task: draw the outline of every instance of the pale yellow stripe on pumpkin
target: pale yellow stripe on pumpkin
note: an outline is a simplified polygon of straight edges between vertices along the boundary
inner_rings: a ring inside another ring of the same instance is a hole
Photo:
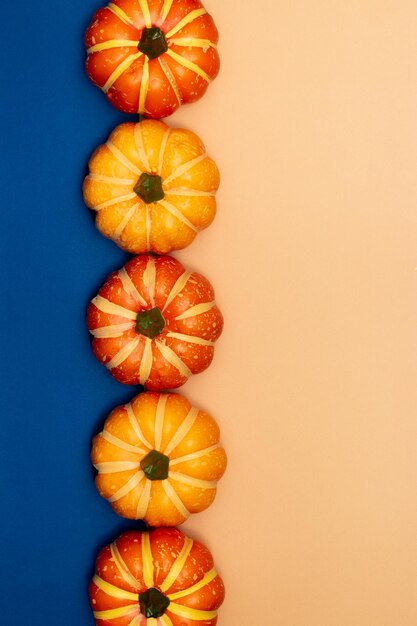
[[[163,23],[168,15],[173,3],[173,0],[164,0],[159,19],[159,23]]]
[[[153,558],[151,548],[149,532],[146,531],[142,533],[141,541],[142,555],[142,570],[144,582],[148,588],[152,588],[154,585],[154,571]]]
[[[200,479],[194,477],[188,476],[182,473],[178,472],[173,472],[169,471],[169,478],[173,480],[181,483],[186,485],[202,489],[216,489],[217,485],[216,481],[211,481]]]
[[[141,623],[139,615],[136,615],[131,622],[129,622],[128,626],[140,626],[140,622]]]
[[[161,482],[164,490],[167,496],[170,500],[174,506],[182,516],[187,520],[190,515],[190,513],[180,498],[172,485],[166,479]]]
[[[183,272],[185,273],[181,274],[174,284],[166,300],[162,311],[164,311],[175,298],[175,297],[181,293],[189,279],[191,277],[191,273],[187,272]]]
[[[123,22],[131,26],[135,26],[135,25],[132,19],[118,6],[110,2],[107,6],[108,9],[114,14]]]
[[[177,369],[183,377],[188,379],[192,373],[180,357],[169,347],[165,344],[160,341],[156,341],[156,345],[164,359]]]
[[[138,44],[138,41],[131,40],[117,39],[109,40],[94,45],[87,49],[87,55],[93,53],[115,48],[124,47],[133,47],[137,48]]]
[[[139,440],[150,450],[152,450],[152,445],[148,442],[143,433],[140,427],[139,422],[131,404],[132,403],[125,404],[125,406],[131,426]]]
[[[171,128],[167,128],[163,136],[160,147],[158,159],[158,175],[161,175],[166,148],[168,139],[171,132]]]
[[[138,603],[134,604],[128,605],[127,606],[114,609],[107,610],[101,611],[93,611],[93,615],[95,619],[100,620],[111,620],[130,615],[137,611],[138,611]]]
[[[160,586],[160,590],[164,593],[168,590],[180,575],[184,567],[192,548],[194,541],[188,537],[184,537],[184,543],[181,550],[168,573],[168,574]]]
[[[168,55],[175,61],[179,64],[188,69],[192,71],[201,77],[209,83],[212,81],[208,74],[197,65],[188,59],[184,57],[170,49],[168,49],[166,53]]]
[[[220,448],[220,444],[215,444],[215,445],[205,448],[201,450],[178,457],[174,459],[170,459],[170,467],[181,463],[195,460],[204,456],[219,448]]]
[[[205,346],[215,346],[213,341],[206,340],[199,337],[173,332],[168,332],[166,336],[175,339],[195,344]]]
[[[184,214],[172,204],[164,200],[160,200],[157,204],[162,207],[182,223],[184,224],[194,232],[198,232],[198,230],[190,220],[186,218]]]
[[[159,618],[160,622],[161,622],[162,626],[173,626],[173,622],[172,621],[167,614],[165,614]]]
[[[150,243],[151,235],[152,222],[151,215],[151,209],[149,205],[146,205],[146,221],[145,225],[146,231],[146,242],[147,250],[149,251],[151,247]]]
[[[139,499],[136,511],[136,519],[144,519],[148,508],[150,499],[152,484],[151,480],[146,480],[143,490]]]
[[[113,237],[117,240],[115,241],[119,240],[119,239],[123,232],[125,228],[134,214],[139,208],[139,203],[135,203],[126,213],[122,220],[120,222],[113,234]]]
[[[192,427],[198,415],[199,411],[196,407],[192,407],[176,431],[174,435],[168,444],[163,452],[167,456],[169,456],[171,452],[175,449],[188,433]]]
[[[91,334],[96,338],[117,338],[123,335],[127,331],[133,328],[134,326],[133,322],[127,322],[122,324],[111,325],[106,327],[97,328],[90,331]]]
[[[149,60],[146,55],[145,58],[142,70],[142,75],[140,89],[138,109],[138,114],[143,114],[145,110],[145,106],[149,83]]]
[[[139,381],[141,385],[144,385],[147,381],[150,375],[153,363],[152,342],[151,338],[144,337],[145,341],[145,344],[141,360],[139,371]]]
[[[106,82],[101,89],[106,94],[109,90],[125,71],[131,67],[136,60],[142,56],[143,52],[137,52],[130,55],[121,62],[115,69],[111,74]]]
[[[145,454],[146,450],[130,444],[122,440],[106,430],[104,430],[99,434],[103,439],[119,448],[129,452],[140,454]]]
[[[94,464],[94,466],[100,474],[111,474],[116,473],[138,469],[140,463],[132,461],[114,461],[112,462],[105,462]]]
[[[185,188],[181,189],[172,189],[165,191],[165,195],[173,195],[191,197],[214,197],[217,193],[214,191],[205,191]]]
[[[113,503],[119,500],[125,496],[138,486],[143,479],[145,475],[142,471],[137,471],[115,494],[108,499],[108,503]]]
[[[144,17],[146,27],[151,29],[152,25],[152,22],[149,7],[147,0],[139,0],[139,4]]]
[[[217,610],[209,611],[200,610],[191,608],[186,606],[171,602],[168,609],[173,614],[183,618],[198,621],[203,621],[213,619],[217,616]]]
[[[143,172],[123,154],[109,139],[105,145],[112,153],[117,160],[128,169],[137,175],[140,176]]]
[[[181,165],[172,173],[164,180],[164,185],[168,184],[173,180],[181,176],[188,171],[205,159],[206,159],[208,154],[204,153],[200,155]]]
[[[112,543],[110,547],[112,558],[120,574],[124,580],[126,582],[135,589],[139,588],[139,583],[137,579],[133,575],[128,568],[123,559],[117,547],[116,543]]]
[[[94,209],[95,211],[99,211],[103,209],[114,205],[123,202],[131,200],[137,198],[137,196],[135,192],[131,192],[131,193],[115,197],[107,201],[101,203],[95,206]]]
[[[145,299],[140,293],[133,282],[130,276],[124,266],[118,273],[118,277],[122,283],[125,292],[135,299],[141,306],[147,306],[147,303]]]
[[[175,320],[182,320],[202,314],[209,311],[215,306],[215,302],[214,301],[210,302],[202,303],[192,306],[180,315],[176,316]]]
[[[140,122],[135,125],[134,132],[134,138],[137,151],[138,155],[140,161],[148,172],[152,170],[145,150],[142,132],[142,127]]]
[[[114,356],[110,361],[105,364],[108,370],[110,370],[122,364],[134,351],[137,347],[141,338],[136,337],[122,347]]]
[[[196,38],[188,37],[190,38],[171,38],[170,43],[178,46],[185,47],[195,47],[205,49],[211,48],[216,49],[217,45],[209,40],[208,39]]]
[[[101,312],[126,318],[132,320],[136,321],[137,317],[137,313],[114,303],[99,295],[95,296],[90,302],[97,307]]]
[[[86,180],[90,180],[96,182],[100,182],[106,184],[126,186],[131,186],[133,181],[132,179],[116,178],[118,177],[107,176],[94,173],[90,173],[86,178]]]
[[[99,575],[94,575],[92,582],[101,590],[109,596],[117,599],[132,600],[133,602],[137,602],[138,598],[137,594],[127,591],[107,582],[98,576]]]
[[[161,68],[172,89],[177,100],[180,106],[182,102],[182,97],[175,77],[171,70],[167,64],[162,57],[157,57]]]
[[[166,38],[171,38],[175,34],[180,31],[183,27],[191,23],[196,19],[201,16],[208,12],[203,8],[199,8],[190,12],[181,20],[166,34]]]
[[[158,400],[156,409],[154,431],[154,444],[155,450],[160,451],[162,439],[164,420],[167,402],[168,398],[168,394],[161,394]]]
[[[146,267],[143,273],[142,279],[144,284],[148,291],[149,298],[153,307],[155,306],[155,299],[156,277],[156,270],[155,261],[153,257],[149,257]]]
[[[214,568],[207,572],[204,576],[200,581],[190,587],[180,591],[168,595],[168,597],[171,601],[175,600],[179,598],[185,597],[201,589],[207,585],[215,579],[218,575],[218,574],[215,568]]]

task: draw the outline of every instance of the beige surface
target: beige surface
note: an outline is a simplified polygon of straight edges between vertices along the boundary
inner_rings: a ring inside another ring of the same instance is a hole
[[[364,0],[206,1],[221,30],[222,73],[201,102],[182,110],[171,119],[199,132],[223,172],[219,213],[214,225],[178,257],[212,278],[227,323],[212,368],[186,385],[183,392],[218,416],[231,462],[214,506],[185,525],[212,548],[229,591],[218,626],[415,626],[417,622],[417,271],[417,3],[409,1]]]

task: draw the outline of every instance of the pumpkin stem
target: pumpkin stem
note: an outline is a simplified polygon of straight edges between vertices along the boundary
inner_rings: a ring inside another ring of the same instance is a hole
[[[163,480],[168,478],[169,466],[169,457],[155,450],[152,450],[141,460],[140,465],[146,477],[150,480]]]
[[[147,204],[159,201],[164,198],[165,194],[162,187],[162,178],[156,174],[142,173],[135,186],[134,187],[134,192]]]
[[[141,613],[147,618],[159,618],[164,614],[170,603],[170,599],[154,587],[153,587],[148,589],[144,592],[139,594],[139,604]]]
[[[152,339],[161,333],[165,326],[165,321],[159,309],[156,306],[155,308],[138,313],[136,323],[135,329],[137,333],[149,338]]]
[[[159,27],[150,27],[142,30],[141,38],[138,45],[138,50],[142,52],[150,59],[154,59],[166,52],[168,49],[168,45],[164,34]]]

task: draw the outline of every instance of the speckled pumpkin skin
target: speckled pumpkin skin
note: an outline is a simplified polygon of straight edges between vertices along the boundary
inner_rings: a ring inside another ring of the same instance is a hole
[[[113,377],[121,383],[132,385],[140,384],[150,390],[158,391],[177,388],[184,384],[191,374],[200,373],[209,366],[213,358],[215,342],[222,332],[223,318],[214,301],[214,291],[208,280],[198,273],[187,272],[179,261],[168,256],[140,255],[130,260],[120,271],[111,274],[90,304],[87,311],[87,327],[93,337],[92,345],[93,353],[100,362],[107,367]],[[165,324],[161,333],[151,340],[135,331],[135,323],[139,313],[156,308],[161,311]]]
[[[115,0],[96,12],[85,34],[85,46],[87,50],[86,71],[93,83],[104,91],[109,102],[118,109],[127,113],[140,113],[152,118],[169,117],[181,104],[193,102],[202,97],[211,81],[217,76],[220,64],[217,49],[218,33],[212,18],[207,13],[199,0]],[[152,59],[138,49],[143,29],[157,26],[165,36],[168,49],[158,57]]]
[[[95,574],[90,584],[89,591],[90,602],[96,626],[215,626],[217,622],[217,611],[224,599],[224,585],[214,566],[212,555],[208,549],[198,541],[194,541],[175,528],[157,528],[149,532],[131,531],[120,535],[113,544],[102,549],[97,557]],[[138,596],[150,588],[156,589],[165,595],[171,602],[162,617],[148,619],[141,613]]]
[[[150,526],[175,526],[185,521],[191,513],[197,513],[207,508],[214,500],[218,481],[224,473],[227,461],[225,451],[219,444],[220,432],[216,421],[207,413],[193,407],[187,399],[178,394],[162,394],[154,392],[146,392],[136,396],[129,404],[115,408],[107,418],[102,432],[93,439],[91,460],[97,470],[96,485],[101,496],[108,499],[115,512],[124,517],[132,519],[143,519]],[[163,480],[149,480],[139,464],[153,449],[169,457],[169,476]]]
[[[138,254],[150,251],[161,254],[186,247],[193,241],[199,231],[209,226],[216,215],[216,201],[215,196],[220,180],[218,168],[212,159],[206,154],[204,145],[197,135],[190,131],[168,127],[163,121],[145,120],[137,124],[132,122],[124,123],[116,127],[105,144],[98,147],[89,161],[89,173],[83,183],[83,194],[86,205],[96,212],[96,226],[101,233],[129,253]],[[134,190],[142,173],[161,176],[164,195],[159,201],[146,203]]]

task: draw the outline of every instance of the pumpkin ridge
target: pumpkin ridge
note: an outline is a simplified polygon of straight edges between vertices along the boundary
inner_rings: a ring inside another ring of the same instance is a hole
[[[166,186],[168,184],[191,169],[193,167],[205,159],[208,155],[204,151],[204,153],[182,164],[163,181]]]
[[[117,5],[111,2],[107,5],[107,7],[106,8],[115,15],[124,23],[135,28],[135,25],[131,17],[127,15],[127,13]]]
[[[124,155],[122,151],[114,145],[110,138],[105,145],[110,151],[117,160],[128,169],[134,173],[139,176],[141,175],[142,171],[138,169],[138,167]]]
[[[101,88],[104,93],[106,93],[112,88],[116,81],[120,78],[122,74],[133,66],[133,64],[144,54],[141,52],[137,52],[127,56],[113,71],[110,75],[105,83]]]
[[[179,54],[171,49],[168,49],[166,54],[171,57],[174,61],[183,67],[190,70],[205,80],[207,83],[211,83],[211,78],[203,69],[193,62],[186,57]]]
[[[196,19],[201,16],[207,14],[207,12],[204,8],[200,8],[191,11],[188,13],[180,20],[177,23],[166,35],[167,38],[170,38],[184,27],[192,23]]]

